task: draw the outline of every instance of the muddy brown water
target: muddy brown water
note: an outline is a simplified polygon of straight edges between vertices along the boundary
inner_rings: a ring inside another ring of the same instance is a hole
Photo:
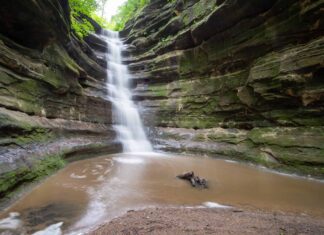
[[[45,181],[5,211],[0,214],[0,218],[7,217],[10,212],[18,212],[28,233],[34,232],[55,223],[63,221],[64,233],[86,231],[101,223],[124,213],[128,210],[154,206],[218,206],[214,203],[236,207],[250,207],[274,211],[289,212],[324,217],[324,183],[312,180],[273,173],[260,168],[247,165],[218,159],[148,154],[115,154],[74,162]],[[192,188],[188,182],[177,179],[176,175],[191,170],[208,180],[209,189],[200,189]]]

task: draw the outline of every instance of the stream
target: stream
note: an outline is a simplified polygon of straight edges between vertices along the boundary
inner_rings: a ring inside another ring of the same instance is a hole
[[[21,229],[29,234],[36,232],[56,223],[63,222],[62,229],[65,234],[81,234],[130,210],[159,206],[219,207],[228,206],[244,208],[256,208],[271,211],[289,212],[314,216],[324,217],[324,184],[318,181],[270,172],[264,169],[235,162],[204,157],[195,157],[155,154],[132,154],[124,153],[104,156],[73,162],[53,176],[46,180],[6,210],[0,214],[0,219],[8,217],[10,212],[18,212]],[[208,180],[209,189],[201,189],[193,188],[188,182],[175,178],[179,174],[191,170]]]

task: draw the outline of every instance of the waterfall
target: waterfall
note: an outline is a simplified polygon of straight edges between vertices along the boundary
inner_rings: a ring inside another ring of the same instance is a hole
[[[139,113],[135,104],[132,100],[132,95],[129,86],[130,75],[128,71],[127,65],[122,64],[122,50],[126,48],[121,40],[120,40],[118,32],[103,30],[103,36],[107,42],[108,50],[106,56],[108,65],[107,68],[107,82],[106,82],[108,93],[108,97],[112,104],[113,126],[117,134],[117,138],[122,142],[124,152],[152,152],[152,147],[149,141],[147,140],[139,114]]]

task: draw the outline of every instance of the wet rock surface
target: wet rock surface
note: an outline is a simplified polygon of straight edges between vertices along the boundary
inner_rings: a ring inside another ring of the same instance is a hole
[[[147,125],[158,127],[156,132],[152,129],[152,137],[155,141],[157,148],[165,149],[169,148],[180,152],[203,153],[214,156],[218,154],[283,169],[288,167],[291,171],[323,177],[324,171],[323,165],[324,153],[318,140],[323,138],[323,80],[323,21],[321,12],[324,5],[324,1],[296,1],[276,0],[264,2],[256,1],[217,1],[213,0],[199,1],[174,1],[154,0],[138,16],[129,22],[123,34],[131,49],[127,62],[137,81],[134,97],[142,108],[142,114]],[[166,137],[174,132],[180,137],[172,138]],[[200,133],[194,141],[188,136]]]
[[[198,155],[216,156],[217,157],[251,162],[290,173],[299,173],[318,178],[323,178],[323,146],[321,143],[324,141],[322,133],[322,127],[281,127],[255,128],[251,131],[232,128],[222,128],[200,129],[196,130],[192,129],[178,128],[160,128],[154,128],[155,144],[155,148],[162,151],[184,153]]]
[[[25,229],[27,234],[31,234],[46,228],[51,225],[58,223],[63,222],[63,229],[69,226],[74,222],[72,218],[76,218],[79,213],[79,208],[74,205],[66,203],[59,204],[53,204],[45,205],[42,207],[30,209],[22,212],[19,218],[24,222]]]
[[[0,82],[0,181],[6,178],[7,183],[12,182],[12,187],[16,184],[14,178],[7,180],[8,174],[22,178],[26,169],[32,167],[36,159],[42,159],[49,155],[64,155],[78,149],[89,149],[102,151],[103,147],[109,151],[115,151],[118,144],[114,142],[114,133],[110,127],[111,123],[111,105],[106,96],[106,65],[103,58],[106,49],[105,42],[95,35],[90,36],[84,41],[77,38],[71,30],[70,9],[67,0],[41,1],[29,1],[7,2],[3,3],[0,12]],[[3,195],[5,190],[1,184],[0,194]],[[96,31],[100,31],[96,25]]]

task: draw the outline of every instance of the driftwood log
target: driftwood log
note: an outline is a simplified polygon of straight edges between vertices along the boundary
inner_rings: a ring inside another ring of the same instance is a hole
[[[208,188],[207,181],[205,179],[198,177],[200,176],[195,176],[194,172],[192,171],[190,172],[184,173],[177,176],[177,178],[189,181],[193,187]]]

